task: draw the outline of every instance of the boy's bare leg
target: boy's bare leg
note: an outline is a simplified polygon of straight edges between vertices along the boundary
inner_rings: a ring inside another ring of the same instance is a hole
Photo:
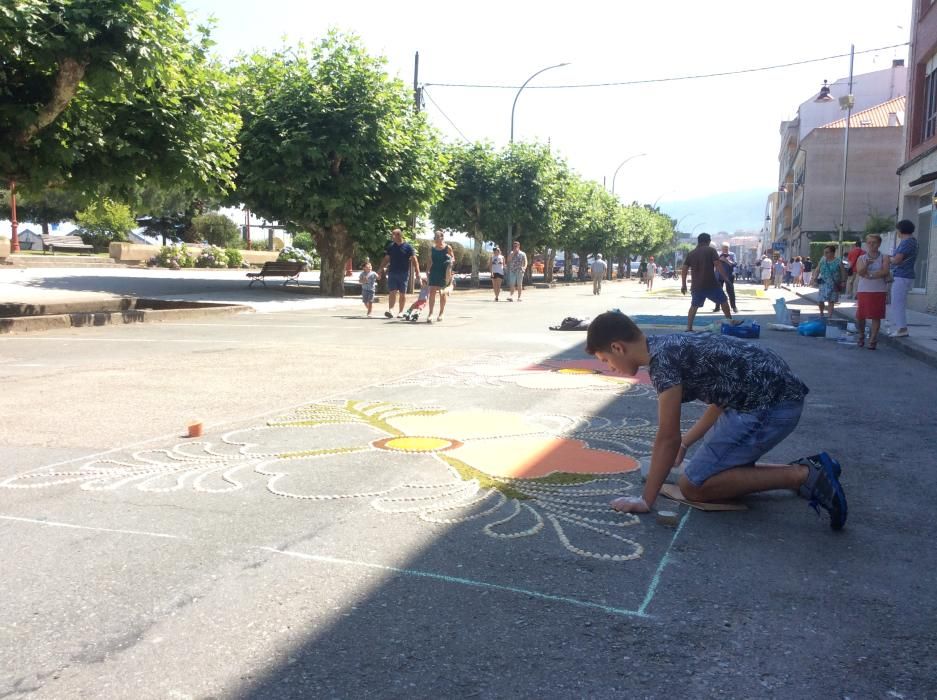
[[[695,486],[684,475],[679,478],[679,485],[685,497],[690,500],[704,502],[725,500],[763,491],[781,489],[798,490],[807,480],[809,472],[808,466],[800,465],[757,464],[759,465],[737,467],[721,472],[708,479],[700,486]]]

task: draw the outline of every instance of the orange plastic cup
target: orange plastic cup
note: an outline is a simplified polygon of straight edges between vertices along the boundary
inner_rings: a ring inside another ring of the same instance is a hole
[[[199,421],[195,421],[188,424],[188,437],[201,437],[203,433],[203,423]]]

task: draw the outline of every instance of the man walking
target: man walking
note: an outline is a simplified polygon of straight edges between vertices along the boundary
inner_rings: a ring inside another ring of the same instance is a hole
[[[727,268],[716,252],[710,245],[711,238],[708,233],[701,233],[698,237],[698,246],[688,254],[681,271],[681,291],[685,296],[687,292],[687,273],[692,270],[691,295],[691,305],[688,314],[687,331],[692,331],[695,317],[698,309],[704,305],[707,299],[717,304],[722,310],[726,319],[731,321],[732,317],[727,298],[716,279],[715,272],[717,267],[721,267],[721,274],[728,276]]]
[[[593,294],[598,296],[601,292],[602,282],[605,276],[607,269],[607,263],[604,261],[601,253],[597,253],[591,267],[591,272],[593,283]]]
[[[890,260],[890,266],[894,279],[891,292],[891,302],[889,320],[893,330],[892,337],[904,337],[909,336],[906,317],[906,302],[908,294],[913,285],[915,274],[914,270],[918,248],[918,243],[914,236],[915,224],[909,220],[905,219],[897,223],[898,244]]]
[[[513,296],[516,289],[517,292],[517,301],[520,302],[523,288],[523,281],[527,265],[527,255],[521,250],[519,241],[514,241],[512,245],[512,251],[508,257],[508,263],[507,280],[509,295],[508,302],[514,302]]]
[[[397,318],[403,318],[410,270],[412,267],[418,280],[420,273],[418,259],[412,246],[408,243],[404,242],[400,228],[394,228],[392,232],[392,240],[385,246],[385,255],[380,264],[380,275],[382,279],[387,271],[388,301],[388,309],[384,315],[388,318],[394,318],[393,309],[396,301],[398,308]]]

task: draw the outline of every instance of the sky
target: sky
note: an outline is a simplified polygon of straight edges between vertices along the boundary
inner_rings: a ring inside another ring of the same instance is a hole
[[[508,142],[516,88],[539,69],[568,61],[569,65],[539,74],[518,97],[514,119],[515,140],[545,141],[583,177],[611,186],[614,170],[626,159],[615,180],[615,192],[626,202],[655,203],[679,220],[682,231],[761,229],[766,195],[778,186],[779,123],[794,116],[797,105],[816,94],[823,80],[843,79],[848,73],[848,49],[853,42],[857,52],[908,42],[912,0],[787,0],[778,4],[745,0],[620,0],[616,2],[478,0],[472,3],[402,0],[394,3],[359,0],[180,0],[195,22],[215,17],[216,52],[222,57],[321,39],[331,27],[357,34],[371,53],[386,56],[388,70],[412,86],[415,51],[420,55],[419,79],[426,87],[426,114],[447,140],[489,141],[499,148]],[[712,78],[620,86],[558,89],[549,86],[658,79],[770,66],[838,55],[842,57],[783,69]],[[894,58],[907,58],[907,46],[856,55],[855,74],[888,68]],[[515,89],[448,88],[444,83],[508,85]]]

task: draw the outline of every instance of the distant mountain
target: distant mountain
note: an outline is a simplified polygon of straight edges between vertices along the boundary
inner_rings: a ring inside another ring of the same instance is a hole
[[[750,190],[715,194],[699,198],[672,202],[666,201],[660,204],[662,212],[681,222],[679,227],[681,231],[699,233],[704,232],[715,233],[721,231],[733,233],[740,230],[760,231],[764,224],[765,206],[770,189],[761,188]]]

